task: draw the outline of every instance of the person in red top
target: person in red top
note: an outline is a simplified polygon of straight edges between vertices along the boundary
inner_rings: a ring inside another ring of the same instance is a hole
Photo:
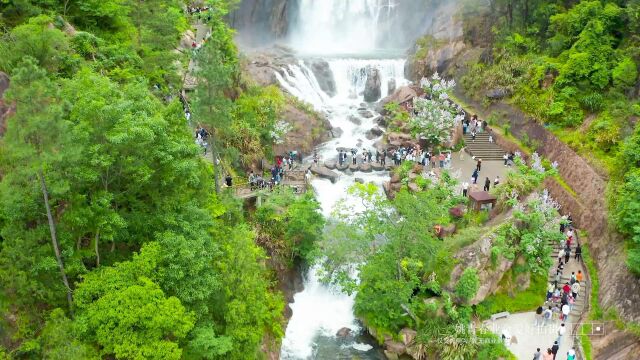
[[[570,287],[569,283],[566,283],[563,287],[563,292],[569,294],[571,290],[571,285]]]

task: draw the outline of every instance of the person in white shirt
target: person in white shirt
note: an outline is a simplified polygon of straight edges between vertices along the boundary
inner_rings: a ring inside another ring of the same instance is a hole
[[[462,185],[462,195],[465,197],[467,197],[469,187],[469,183],[465,181]]]
[[[558,336],[557,340],[558,346],[560,346],[564,335],[566,332],[566,328],[564,323],[562,323],[557,332]]]
[[[577,281],[571,285],[571,287],[572,295],[574,299],[578,299],[577,298],[580,288],[580,283],[581,282]]]
[[[564,304],[562,307],[562,321],[567,321],[570,313],[570,308],[568,304]]]

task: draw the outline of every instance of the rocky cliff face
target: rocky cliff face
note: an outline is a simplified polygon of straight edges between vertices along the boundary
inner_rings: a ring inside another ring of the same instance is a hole
[[[301,151],[305,155],[309,155],[315,146],[330,139],[332,136],[330,123],[323,114],[316,112],[309,107],[304,105],[291,96],[286,94],[287,101],[280,115],[281,119],[292,125],[292,129],[287,135],[284,143],[274,146],[274,153],[279,154],[293,150]],[[282,73],[287,65],[297,63],[289,49],[277,46],[264,51],[249,53],[245,54],[246,60],[243,65],[243,73],[255,84],[261,86],[279,85],[274,72]],[[312,61],[315,66],[312,70],[324,73],[324,86],[329,87],[333,86],[335,92],[335,83],[328,65],[324,66],[321,60]]]
[[[264,46],[283,38],[288,34],[290,24],[292,21],[292,16],[297,12],[298,0],[242,0],[237,9],[230,14],[228,18],[230,25],[238,31],[237,38],[238,42],[242,45],[250,47]]]

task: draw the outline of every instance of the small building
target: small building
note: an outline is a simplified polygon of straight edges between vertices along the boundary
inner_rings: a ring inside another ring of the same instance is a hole
[[[475,192],[472,192],[468,195],[471,202],[471,208],[476,211],[479,211],[484,209],[489,210],[493,209],[497,202],[497,197],[493,195],[486,191],[479,191]]]

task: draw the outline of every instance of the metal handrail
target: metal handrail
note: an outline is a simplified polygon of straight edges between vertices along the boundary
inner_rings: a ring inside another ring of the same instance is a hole
[[[577,359],[582,360],[586,360],[583,347],[579,339],[578,329],[582,326],[585,314],[586,316],[590,311],[591,282],[591,278],[586,264],[583,257],[581,255],[580,262],[584,270],[585,278],[584,305],[581,313],[573,328],[573,333],[574,345],[576,349],[576,355]],[[579,242],[578,234],[576,230],[575,234],[576,236],[576,241]]]

